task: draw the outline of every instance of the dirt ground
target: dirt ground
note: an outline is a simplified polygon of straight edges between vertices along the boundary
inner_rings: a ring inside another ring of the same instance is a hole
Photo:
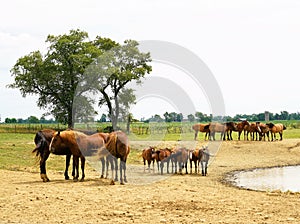
[[[98,172],[88,169],[86,175],[86,180],[82,182],[64,181],[62,172],[54,172],[48,171],[48,175],[51,181],[45,184],[41,181],[38,173],[23,172],[0,170],[1,181],[0,202],[0,223],[273,223],[300,223],[300,194],[292,192],[260,192],[236,188],[224,182],[224,178],[230,171],[260,167],[267,167],[300,164],[300,139],[272,142],[249,142],[241,141],[223,142],[208,169],[208,176],[204,177],[195,174],[166,176],[159,181],[160,174],[144,172],[142,166],[137,167],[141,170],[135,173],[128,170],[128,185],[109,185],[110,181],[106,179],[100,179]],[[145,178],[151,177],[155,179],[146,183],[141,182]]]

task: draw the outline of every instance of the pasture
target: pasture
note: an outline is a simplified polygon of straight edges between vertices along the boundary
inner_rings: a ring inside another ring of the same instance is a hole
[[[34,147],[33,140],[34,134],[0,133],[0,175],[2,179],[0,183],[1,190],[0,197],[0,218],[2,223],[70,223],[74,222],[89,223],[190,223],[298,223],[300,219],[300,212],[296,208],[300,206],[300,194],[291,192],[260,192],[243,190],[231,186],[224,182],[224,175],[234,170],[242,170],[257,167],[268,167],[300,164],[300,139],[294,138],[300,134],[298,129],[289,129],[284,132],[284,140],[272,142],[240,141],[229,141],[223,142],[220,149],[213,162],[208,168],[208,175],[204,177],[194,174],[174,175],[146,184],[137,184],[132,180],[138,177],[128,171],[128,183],[124,186],[118,184],[113,186],[109,185],[109,180],[99,178],[99,172],[94,170],[91,166],[87,166],[85,182],[66,181],[63,176],[65,157],[51,155],[47,162],[48,175],[51,181],[44,184],[40,179],[38,163],[31,152]],[[145,136],[146,140],[136,140],[137,136],[130,136],[131,152],[128,158],[128,164],[143,170],[141,150],[146,147],[157,144],[172,145],[178,141],[177,136],[167,136],[168,141],[151,141]],[[200,133],[198,146],[208,143],[203,141],[204,136]],[[150,176],[148,172],[141,171],[139,175]],[[151,176],[160,176],[157,171],[153,174],[151,170]]]

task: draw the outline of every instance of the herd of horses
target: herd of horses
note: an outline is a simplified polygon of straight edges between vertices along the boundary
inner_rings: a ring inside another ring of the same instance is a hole
[[[85,176],[84,170],[85,166],[85,156],[94,156],[102,162],[102,172],[101,177],[104,177],[104,170],[106,166],[106,178],[108,175],[107,171],[110,163],[111,166],[112,176],[112,184],[116,181],[118,181],[118,159],[120,159],[120,184],[127,182],[126,173],[126,161],[130,151],[128,139],[125,133],[120,131],[117,131],[109,133],[95,133],[90,135],[77,131],[72,130],[58,131],[59,132],[49,129],[45,129],[36,133],[34,140],[36,146],[33,151],[40,160],[40,170],[41,178],[44,182],[48,182],[49,180],[46,173],[46,161],[51,153],[58,155],[66,155],[66,168],[64,174],[66,180],[69,179],[68,172],[71,156],[73,156],[73,164],[72,175],[74,180],[78,180],[79,176],[79,160],[80,158],[82,175],[81,180],[84,180]]]
[[[46,171],[46,162],[50,154],[61,155],[66,155],[66,164],[64,174],[66,180],[69,179],[68,173],[71,157],[73,157],[72,175],[74,180],[78,180],[79,176],[79,161],[81,162],[82,181],[85,177],[85,162],[87,156],[92,156],[101,162],[102,165],[101,178],[108,178],[109,165],[110,165],[112,182],[118,181],[118,170],[120,173],[120,184],[127,182],[126,171],[126,164],[127,158],[130,152],[130,148],[127,135],[121,131],[114,131],[110,133],[98,133],[88,134],[78,131],[73,130],[57,131],[50,129],[45,129],[36,133],[34,140],[36,146],[33,151],[39,159],[40,171],[41,179],[45,182],[49,181]],[[168,165],[172,164],[172,173],[177,173],[178,166],[180,175],[185,167],[187,174],[187,163],[190,162],[190,173],[192,173],[192,165],[194,162],[195,168],[195,173],[200,172],[200,163],[202,171],[201,172],[203,176],[207,176],[207,167],[210,156],[207,146],[201,148],[189,150],[183,147],[158,149],[150,147],[142,151],[142,155],[144,163],[144,172],[146,168],[146,160],[150,171],[150,164],[153,163],[153,172],[155,161],[157,164],[157,169],[160,174],[163,174],[165,164],[167,173],[170,173]],[[232,136],[232,132],[238,132],[238,140],[240,140],[242,132],[244,135],[244,140],[249,140],[249,133],[251,140],[266,140],[266,136],[269,140],[276,140],[276,133],[280,134],[280,140],[282,140],[283,131],[287,128],[282,124],[265,123],[257,122],[250,123],[247,121],[242,121],[238,123],[234,122],[219,123],[197,124],[191,126],[195,132],[195,141],[199,132],[205,133],[205,139],[215,140],[215,133],[221,133],[221,140],[233,140]],[[118,159],[121,160],[118,167]]]
[[[198,149],[189,150],[184,147],[174,148],[155,149],[153,146],[143,150],[142,154],[144,165],[144,172],[146,169],[146,160],[148,165],[147,169],[148,169],[150,173],[150,168],[151,162],[153,165],[153,172],[155,171],[154,164],[157,163],[157,170],[163,175],[164,165],[165,163],[167,167],[167,173],[169,173],[169,164],[172,163],[172,173],[177,173],[177,165],[179,169],[179,174],[182,174],[182,171],[185,167],[185,173],[188,174],[187,166],[188,160],[190,163],[190,172],[192,175],[192,165],[194,162],[195,168],[195,173],[197,174],[200,168],[198,168],[201,163],[202,176],[207,176],[207,168],[210,155],[209,151],[207,146],[203,146],[202,148]]]
[[[214,122],[206,124],[201,124],[201,123],[193,125],[192,128],[195,132],[194,138],[196,141],[199,132],[205,133],[204,140],[215,140],[215,133],[220,133],[221,135],[220,140],[226,140],[233,140],[232,136],[232,132],[238,132],[238,140],[240,140],[242,132],[244,135],[244,140],[266,140],[266,136],[268,139],[268,141],[272,141],[276,140],[276,133],[279,133],[280,139],[278,140],[282,140],[283,132],[287,128],[282,124],[278,123],[278,124],[269,123],[255,122],[249,122],[245,120],[240,122],[232,122],[220,123]],[[250,133],[250,138],[248,137]]]

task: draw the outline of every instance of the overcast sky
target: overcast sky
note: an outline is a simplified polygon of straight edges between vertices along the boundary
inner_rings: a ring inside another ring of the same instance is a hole
[[[31,115],[39,117],[44,113],[36,107],[36,96],[22,98],[19,90],[7,89],[6,85],[13,82],[9,71],[19,58],[35,50],[45,51],[45,41],[48,34],[58,35],[67,33],[72,29],[81,29],[89,33],[91,39],[98,35],[122,42],[127,39],[141,40],[159,40],[171,42],[180,45],[193,52],[206,64],[218,82],[224,98],[226,113],[230,115],[259,113],[268,110],[275,113],[284,110],[291,112],[300,112],[299,76],[300,67],[300,2],[296,0],[212,0],[181,1],[177,0],[118,0],[105,1],[91,0],[82,1],[76,0],[68,1],[54,0],[50,1],[40,0],[11,0],[2,2],[0,10],[0,72],[1,76],[0,87],[0,113],[2,121],[7,117],[26,118]],[[167,110],[175,109],[164,100],[156,98],[141,100],[133,109],[135,117],[146,117],[151,114],[162,114]],[[196,110],[210,113],[209,103],[205,97],[205,93],[193,93],[190,89],[186,88],[187,93],[194,99]],[[172,74],[176,75],[176,79],[182,75],[178,72],[154,65],[153,75],[166,76]],[[159,106],[148,108],[149,104],[154,106],[156,102]]]

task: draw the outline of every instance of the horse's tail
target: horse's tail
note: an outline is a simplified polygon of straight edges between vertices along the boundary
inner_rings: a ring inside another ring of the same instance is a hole
[[[34,141],[36,145],[37,146],[33,149],[32,153],[36,153],[37,158],[39,155],[41,158],[41,155],[44,149],[47,145],[47,141],[45,137],[41,131],[40,131],[38,132],[37,132],[35,136]]]
[[[283,126],[283,130],[286,130],[286,126],[284,124]]]

